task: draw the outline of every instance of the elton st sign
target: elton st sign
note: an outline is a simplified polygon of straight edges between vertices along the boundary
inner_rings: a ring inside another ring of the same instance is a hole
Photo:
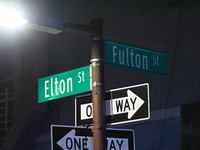
[[[156,52],[143,49],[129,46],[111,42],[107,41],[105,41],[106,60],[106,64],[112,66],[128,69],[133,70],[149,73],[155,74],[157,75],[166,76],[167,72],[166,71],[166,54]]]
[[[91,91],[91,71],[90,66],[85,66],[87,67],[84,67],[61,73],[43,78],[39,79],[38,82],[38,101],[39,103],[47,101],[64,97],[80,93],[84,92]]]

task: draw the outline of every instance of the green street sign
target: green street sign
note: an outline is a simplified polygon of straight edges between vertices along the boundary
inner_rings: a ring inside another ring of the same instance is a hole
[[[84,67],[61,73],[46,77],[39,79],[38,80],[38,103],[39,103],[60,98],[76,94],[80,94],[79,93],[91,91],[91,71],[90,66],[85,66],[87,67]]]
[[[133,70],[138,71],[155,74],[157,75],[166,76],[167,74],[167,68],[166,63],[167,65],[166,58],[166,54],[156,52],[139,48],[134,47],[120,44],[107,41],[105,41],[106,60],[106,64],[111,66],[123,68]]]

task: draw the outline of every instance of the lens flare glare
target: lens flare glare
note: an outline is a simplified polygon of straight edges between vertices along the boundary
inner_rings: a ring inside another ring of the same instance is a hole
[[[9,27],[16,27],[24,24],[28,22],[28,21],[21,17],[20,13],[13,9],[9,9],[1,8],[0,6],[0,25],[6,26]]]

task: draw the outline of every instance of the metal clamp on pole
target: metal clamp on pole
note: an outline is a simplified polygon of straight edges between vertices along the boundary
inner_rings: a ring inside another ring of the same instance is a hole
[[[103,60],[101,59],[94,58],[96,59],[92,59],[90,60],[92,68],[93,67],[100,67],[102,61],[103,63]]]
[[[95,87],[99,86],[103,86],[103,84],[101,83],[94,82],[93,85]]]

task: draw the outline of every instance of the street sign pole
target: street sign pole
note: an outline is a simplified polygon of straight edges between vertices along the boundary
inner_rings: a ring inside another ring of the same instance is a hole
[[[91,20],[90,25],[91,23],[91,58],[92,78],[92,95],[93,115],[93,146],[94,150],[106,150],[106,133],[105,112],[105,96],[104,69],[104,57],[103,36],[103,20]]]
[[[106,132],[105,111],[105,96],[104,69],[104,55],[103,34],[103,20],[97,19],[95,19],[90,21],[90,25],[84,25],[69,23],[64,23],[64,31],[68,30],[72,30],[89,33],[91,34],[91,61],[90,59],[91,64],[92,76],[91,74],[92,82],[92,104],[94,109],[93,114],[93,146],[95,150],[106,150]],[[46,91],[49,91],[48,87],[46,87]]]

